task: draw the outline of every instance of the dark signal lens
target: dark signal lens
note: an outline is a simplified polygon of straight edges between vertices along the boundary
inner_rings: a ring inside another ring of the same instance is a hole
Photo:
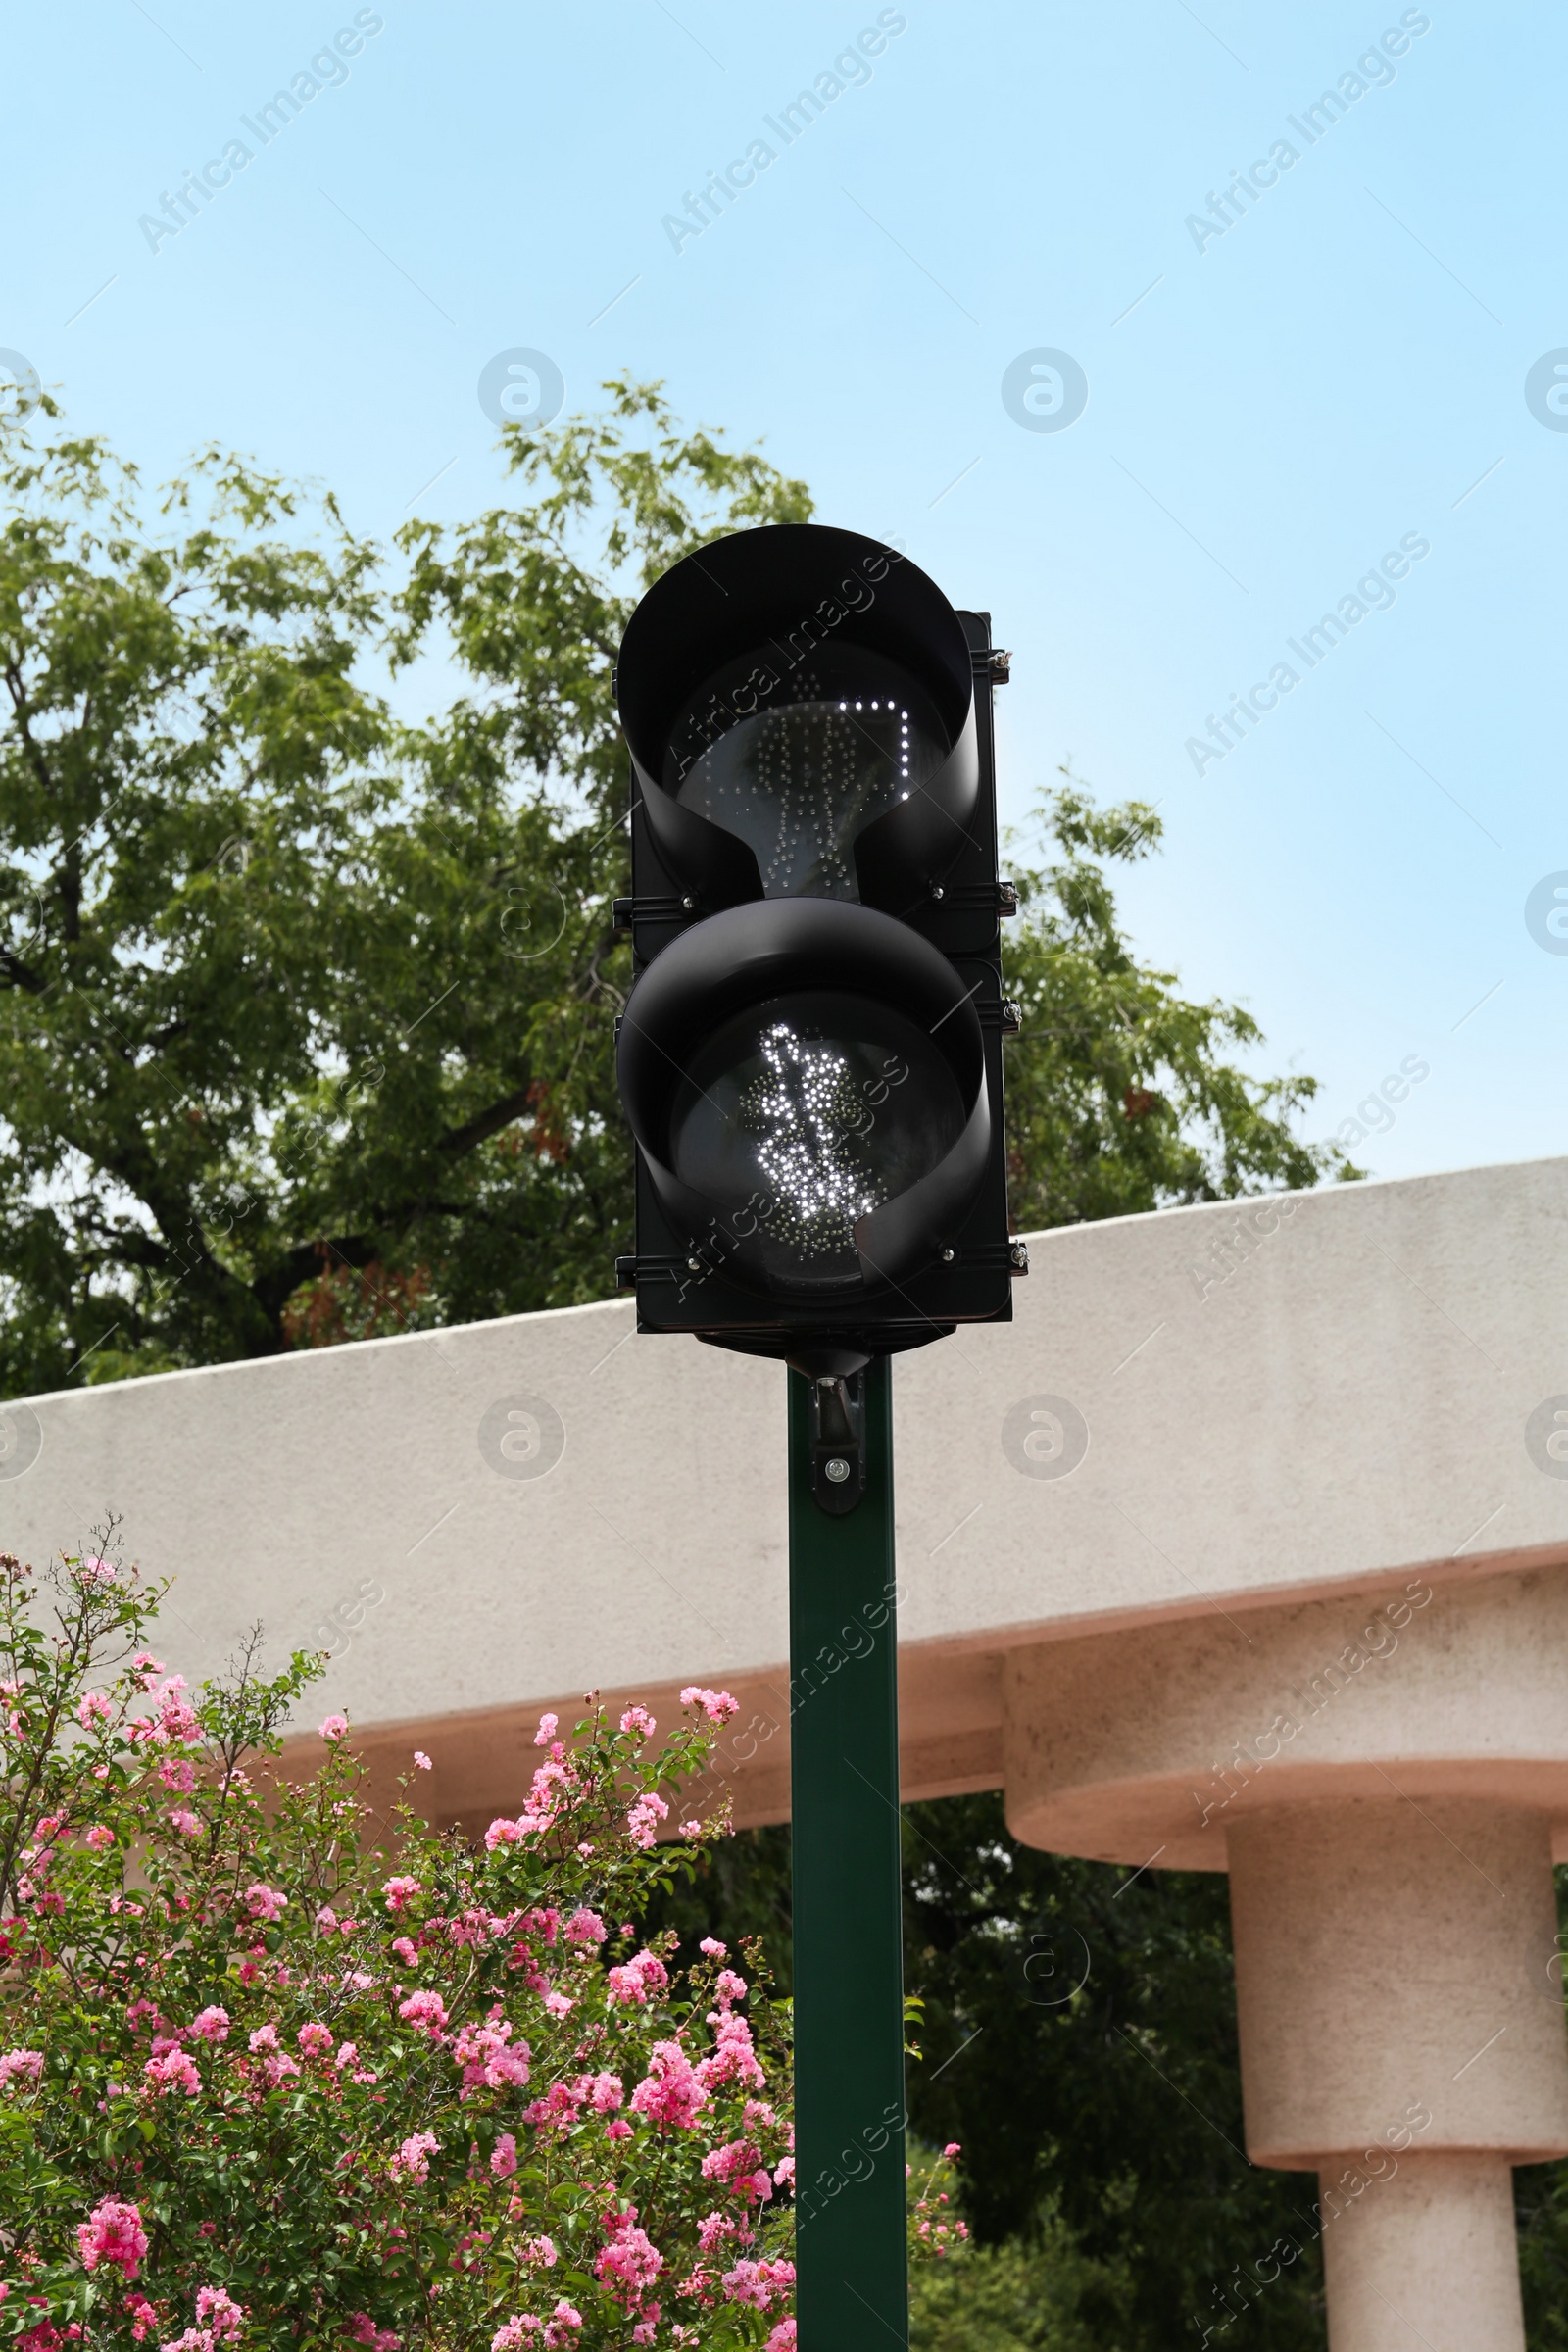
[[[948,1155],[964,1128],[964,1106],[953,1072],[929,1034],[895,1008],[854,994],[819,992],[779,997],[734,1017],[704,1044],[675,1092],[670,1118],[670,1162],[680,1181],[714,1203],[734,1245],[736,1271],[744,1265],[775,1287],[796,1291],[839,1290],[863,1284],[866,1275],[853,1237],[856,1222],[931,1172]]]

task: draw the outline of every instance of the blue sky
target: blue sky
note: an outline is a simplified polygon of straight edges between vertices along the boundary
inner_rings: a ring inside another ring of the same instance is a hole
[[[615,369],[662,377],[680,414],[753,440],[814,487],[822,518],[902,540],[957,603],[988,606],[1016,664],[1002,708],[1004,807],[1017,822],[1064,758],[1102,795],[1157,801],[1167,843],[1123,888],[1136,943],[1196,992],[1245,1000],[1269,1034],[1263,1066],[1312,1071],[1324,1082],[1310,1131],[1328,1135],[1411,1057],[1429,1066],[1357,1156],[1387,1176],[1568,1148],[1568,957],[1526,923],[1531,890],[1568,865],[1560,731],[1565,432],[1526,375],[1568,342],[1560,144],[1568,21],[1542,5],[1490,11],[1138,0],[1111,8],[682,0],[551,7],[285,0],[243,13],[183,0],[96,0],[17,18],[11,25],[10,222],[0,333],[90,426],[158,474],[212,438],[333,485],[357,528],[387,537],[412,512],[456,520],[503,494],[478,378],[498,352],[546,353],[577,407]],[[1084,408],[1064,429],[1025,429],[1004,402],[1004,377],[1041,351],[1068,354],[1088,383]],[[237,137],[255,152],[196,219],[152,249],[139,218]],[[358,52],[265,146],[242,125],[347,28]],[[775,156],[699,236],[670,231],[664,218],[760,139]],[[1218,759],[1188,747],[1282,662],[1296,682]],[[845,85],[788,143],[766,124],[823,74]],[[1346,631],[1310,667],[1288,649],[1328,612]],[[1253,173],[1248,202],[1214,214],[1238,171]]]

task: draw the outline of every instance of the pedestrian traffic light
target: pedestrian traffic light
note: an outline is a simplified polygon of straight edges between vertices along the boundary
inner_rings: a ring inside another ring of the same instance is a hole
[[[961,1322],[1010,1318],[1010,1281],[1028,1262],[1007,1230],[1001,1044],[1018,1017],[1001,992],[1000,916],[1016,910],[1016,893],[998,879],[991,687],[1008,674],[983,613],[956,613],[928,576],[889,547],[836,528],[783,524],[731,535],[681,561],[645,595],[628,623],[616,670],[616,697],[632,761],[632,897],[615,910],[633,940],[635,980],[617,1037],[617,1082],[637,1148],[636,1253],[616,1270],[636,1293],[640,1331],[684,1332],[824,1378],[949,1334]]]

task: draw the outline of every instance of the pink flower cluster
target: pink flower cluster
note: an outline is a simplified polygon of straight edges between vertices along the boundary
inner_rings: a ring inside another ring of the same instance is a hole
[[[714,2026],[714,2047],[711,2053],[701,2061],[698,2071],[706,2086],[714,2087],[730,2084],[755,2089],[762,2088],[766,2081],[764,2071],[756,2056],[750,2028],[744,2019],[732,2014],[720,2013],[710,2019]]]
[[[656,1954],[645,1948],[630,1961],[613,1967],[608,1972],[607,1985],[610,2001],[623,2006],[646,2005],[650,1992],[662,1992],[668,1985],[668,1971]]]
[[[662,2130],[692,2128],[701,2109],[708,2104],[709,2093],[678,2040],[657,2041],[651,2055],[648,2074],[631,2094],[631,2107]]]
[[[627,1830],[633,1843],[642,1850],[650,1850],[656,1841],[658,1822],[668,1817],[669,1809],[667,1802],[653,1791],[648,1791],[636,1799],[626,1817]]]
[[[176,1673],[160,1685],[153,1685],[152,1676],[162,1671],[157,1661],[149,1659],[142,1673],[143,1686],[153,1700],[155,1713],[131,1725],[129,1736],[132,1741],[155,1749],[162,1749],[194,1740],[200,1735],[200,1725],[194,1709],[182,1694],[186,1688],[186,1677]]]
[[[44,2062],[43,2052],[18,2047],[0,2055],[0,2088],[7,2087],[15,2080],[26,2081],[36,2083],[41,2078]]]
[[[793,2286],[795,2279],[795,2266],[787,2261],[750,2260],[742,2259],[722,2277],[721,2283],[727,2300],[751,2306],[765,2312]]]
[[[432,2040],[440,2037],[448,2026],[448,2012],[439,1994],[429,1989],[418,1989],[399,2004],[399,2016],[426,2033]]]
[[[950,2199],[946,2192],[938,2193],[933,2200],[930,2191],[931,2183],[928,2180],[925,2192],[919,2198],[915,2209],[917,2235],[930,2249],[937,2259],[944,2259],[952,2249],[952,2241],[963,2242],[970,2234],[964,2221],[944,2219],[940,2214],[930,2219],[933,2204],[939,2208],[948,2207]],[[951,2164],[961,2155],[960,2143],[949,2142],[943,2149],[943,2159]],[[937,2177],[935,2167],[931,2179]]]
[[[638,2225],[635,2208],[610,2215],[605,2225],[610,2238],[594,2264],[595,2275],[628,2312],[643,2309],[649,2291],[664,2268],[664,2258]]]
[[[362,2312],[355,2315],[349,2324],[349,2334],[354,2341],[368,2348],[368,2352],[400,2352],[401,2339],[393,2330],[378,2330],[370,2315]]]
[[[196,2300],[197,2325],[161,2347],[161,2352],[215,2352],[219,2345],[237,2342],[247,2314],[246,2308],[233,2301],[222,2287],[203,2286],[198,2292]],[[143,2305],[149,2313],[152,2307]]]
[[[704,2257],[710,2257],[722,2247],[726,2240],[737,2238],[747,2241],[755,2234],[744,2222],[716,2210],[703,2217],[699,2225],[699,2250]]]
[[[545,2096],[530,2103],[524,2112],[524,2120],[535,2129],[565,2129],[573,2122],[587,2099],[591,2078],[583,2076],[572,2080],[559,2080],[552,2083]]]
[[[157,2052],[144,2064],[144,2080],[150,2094],[166,2096],[177,2091],[189,2096],[197,2096],[202,2086],[198,2070],[188,2054],[176,2044]]]
[[[738,2200],[747,2206],[771,2198],[773,2183],[757,2145],[749,2140],[738,2140],[710,2150],[702,2160],[701,2170],[705,2179],[724,2181]]]
[[[494,1852],[499,1845],[518,1843],[525,1836],[537,1833],[541,1825],[538,1821],[498,1817],[490,1825],[485,1834],[485,1844],[488,1851]]]
[[[260,2061],[260,2071],[269,2087],[277,2088],[287,2081],[299,2078],[300,2070],[296,2062],[279,2048],[276,2025],[268,2023],[252,2032],[248,2038],[251,2055]]]
[[[491,2352],[515,2352],[535,2339],[555,2352],[555,2348],[568,2344],[573,2333],[581,2329],[583,2323],[581,2315],[565,2298],[557,2301],[553,2316],[546,2321],[531,2313],[515,2315],[495,2332],[491,2340]]]
[[[710,1721],[720,1725],[738,1715],[740,1710],[738,1701],[728,1693],[694,1685],[681,1689],[680,1697],[682,1707],[699,1705]]]
[[[562,1741],[554,1738],[557,1719],[549,1713],[542,1718],[535,1745],[550,1744],[550,1756],[536,1769],[531,1782],[525,1810],[515,1819],[500,1817],[491,1824],[485,1838],[486,1848],[493,1853],[500,1844],[514,1844],[548,1828],[580,1785]]]
[[[416,2184],[422,2185],[428,2180],[428,2158],[439,2151],[439,2142],[433,2133],[426,2132],[407,2136],[390,2162],[390,2170],[394,2180],[403,2175]]]
[[[508,2047],[514,2028],[493,2010],[488,2022],[461,2031],[453,2046],[454,2061],[462,2067],[465,2088],[521,2086],[529,2081],[530,2049],[525,2041]]]
[[[149,2245],[137,2205],[106,2197],[95,2208],[87,2221],[77,2226],[76,2234],[84,2269],[91,2274],[103,2263],[118,2268],[127,2283],[135,2279]]]

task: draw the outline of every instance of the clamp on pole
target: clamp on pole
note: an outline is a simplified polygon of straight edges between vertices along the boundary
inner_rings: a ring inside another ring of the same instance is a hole
[[[845,1377],[822,1377],[811,1383],[809,1395],[810,1484],[813,1500],[826,1512],[839,1517],[857,1508],[866,1486],[865,1428],[865,1377],[862,1369]]]

